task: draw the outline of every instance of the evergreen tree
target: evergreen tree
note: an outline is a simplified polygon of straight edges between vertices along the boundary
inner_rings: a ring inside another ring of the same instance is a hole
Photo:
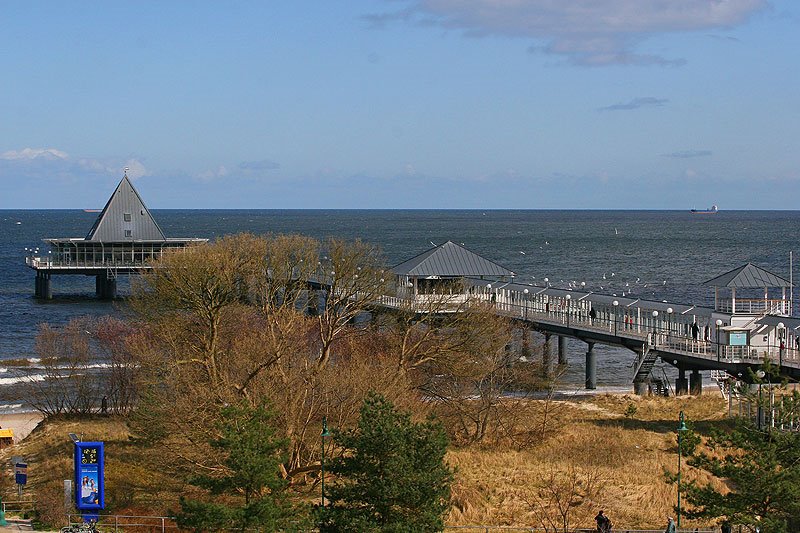
[[[298,524],[285,495],[286,481],[279,476],[279,466],[285,459],[286,440],[278,438],[270,424],[274,415],[266,408],[240,405],[223,408],[219,425],[220,436],[210,442],[212,449],[224,454],[222,462],[226,470],[221,476],[198,476],[190,480],[191,484],[207,489],[214,501],[204,501],[181,498],[181,511],[177,517],[179,527],[199,531],[210,531],[223,529],[273,531]]]
[[[728,522],[748,526],[752,531],[757,525],[762,532],[778,533],[800,531],[800,439],[796,432],[772,431],[758,431],[752,423],[739,421],[732,431],[725,433],[718,432],[711,439],[711,454],[700,454],[690,459],[689,464],[707,471],[725,481],[727,490],[723,492],[707,484],[688,483],[683,486],[686,499],[693,507],[685,513],[692,518],[715,518],[726,517]]]
[[[409,414],[398,412],[390,402],[378,394],[370,394],[362,405],[358,428],[344,432],[334,431],[334,440],[342,448],[343,454],[331,462],[330,470],[335,476],[335,481],[327,494],[330,504],[320,510],[320,530],[328,532],[361,531],[401,532],[440,531],[444,528],[444,517],[449,508],[450,486],[454,473],[444,462],[448,441],[444,430],[440,424],[432,420],[419,423],[412,422]]]

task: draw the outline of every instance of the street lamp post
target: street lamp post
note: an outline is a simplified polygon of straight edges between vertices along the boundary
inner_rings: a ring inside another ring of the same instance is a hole
[[[673,307],[668,307],[666,311],[667,311],[667,341],[670,342],[671,338],[671,319],[673,311]]]
[[[717,354],[717,358],[719,362],[721,358],[721,353],[720,332],[720,328],[722,324],[722,320],[718,318],[715,322],[716,326],[716,332]]]
[[[612,305],[614,309],[614,331],[615,337],[617,334],[617,328],[618,312],[618,308],[619,302],[615,299],[612,303]]]
[[[570,313],[571,295],[567,294],[565,298],[566,298],[566,322],[568,328],[570,325]]]
[[[759,432],[762,428],[762,420],[763,416],[762,405],[762,381],[766,374],[763,370],[758,370],[756,373],[757,378],[759,379],[758,388],[758,395],[757,416],[758,420],[757,425]]]
[[[327,426],[327,418],[323,416],[322,421],[321,444],[322,451],[321,466],[321,506],[325,506],[325,438],[331,436]]]
[[[529,289],[525,288],[523,291],[524,295],[523,301],[524,309],[524,318],[527,322],[528,314],[528,299]]]
[[[678,487],[677,502],[677,528],[679,529],[681,525],[681,473],[682,451],[682,438],[683,432],[687,431],[688,429],[685,424],[684,416],[684,412],[680,410],[678,433],[678,466],[677,483]]]
[[[779,322],[777,326],[778,337],[779,345],[779,366],[782,366],[783,355],[785,344],[784,339],[785,325],[783,322]]]
[[[653,323],[653,345],[655,346],[657,343],[657,320],[658,314],[659,314],[657,310],[652,311]]]

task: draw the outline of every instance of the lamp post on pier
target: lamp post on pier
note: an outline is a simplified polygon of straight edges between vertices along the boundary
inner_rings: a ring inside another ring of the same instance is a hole
[[[671,339],[671,319],[673,312],[674,311],[672,307],[668,307],[666,311],[667,313],[667,341],[669,342]]]
[[[718,318],[715,322],[716,328],[716,332],[717,354],[717,358],[719,362],[721,358],[721,351],[720,332],[720,328],[722,324],[722,320]]]
[[[325,503],[325,438],[331,436],[327,426],[327,418],[323,416],[322,420],[321,443],[322,456],[321,457],[321,506],[324,507]]]
[[[616,337],[617,333],[617,328],[618,312],[618,308],[619,302],[615,299],[612,303],[612,305],[614,309],[614,334]]]
[[[525,288],[523,291],[524,296],[523,300],[524,310],[524,319],[527,320],[528,316],[528,299],[529,289]]]
[[[658,314],[659,314],[657,310],[652,311],[653,323],[653,345],[655,346],[657,343],[657,320]]]
[[[785,335],[785,325],[783,322],[779,322],[777,326],[778,339],[779,343],[779,366],[782,366],[784,347],[785,349],[784,333]]]
[[[679,529],[681,525],[681,476],[682,442],[682,434],[689,429],[685,426],[684,412],[680,411],[679,417],[678,438],[678,464],[677,485],[678,489],[677,500],[677,528]]]
[[[567,294],[565,298],[566,300],[566,322],[568,328],[570,325],[570,313],[571,299],[571,295]]]

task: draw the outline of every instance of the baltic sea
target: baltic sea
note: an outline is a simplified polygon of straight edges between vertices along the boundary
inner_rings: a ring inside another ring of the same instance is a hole
[[[424,210],[154,210],[153,215],[168,237],[216,237],[240,232],[265,233],[298,233],[320,238],[360,239],[380,246],[390,267],[449,239],[517,273],[517,282],[541,284],[546,276],[552,285],[566,287],[569,282],[586,283],[587,290],[679,303],[713,306],[713,291],[702,282],[749,261],[788,279],[789,275],[789,252],[795,249],[800,211],[722,211],[711,216],[675,211]],[[25,266],[25,248],[37,248],[46,255],[44,238],[85,236],[97,215],[77,210],[0,210],[0,386],[15,381],[2,366],[3,360],[35,357],[35,338],[41,322],[59,326],[80,315],[124,314],[125,301],[103,302],[94,297],[94,279],[81,276],[55,276],[53,282],[54,300],[41,302],[34,298],[34,272]],[[632,351],[598,346],[598,384],[630,391]],[[569,343],[569,358],[575,362],[565,376],[565,385],[577,388],[583,381],[584,344],[576,340]]]

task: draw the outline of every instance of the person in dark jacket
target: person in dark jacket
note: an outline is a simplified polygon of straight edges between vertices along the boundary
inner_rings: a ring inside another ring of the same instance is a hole
[[[597,533],[611,533],[612,529],[612,525],[610,519],[605,515],[603,510],[600,510],[598,514],[595,518],[595,520],[597,523]]]
[[[668,517],[668,523],[664,533],[676,533],[676,527],[672,517]]]

